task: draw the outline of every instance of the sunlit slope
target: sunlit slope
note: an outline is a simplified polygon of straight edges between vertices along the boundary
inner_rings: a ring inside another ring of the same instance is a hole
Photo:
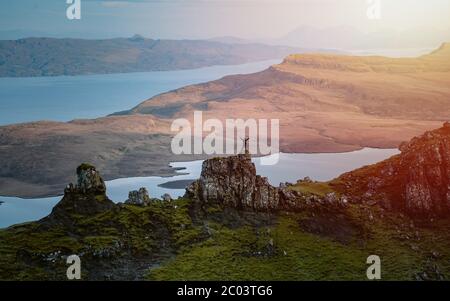
[[[182,158],[173,154],[170,149],[171,134],[170,126],[173,119],[180,117],[192,119],[194,110],[204,111],[204,119],[211,118],[276,118],[280,120],[281,152],[336,152],[356,150],[364,147],[393,148],[417,135],[440,126],[450,118],[450,53],[448,44],[444,44],[441,48],[428,55],[417,58],[397,59],[378,57],[360,57],[311,54],[289,56],[281,63],[256,74],[228,76],[218,80],[202,84],[189,86],[157,96],[118,116],[64,123],[42,122],[0,127],[0,158],[7,158],[0,161],[0,191],[1,195],[40,196],[58,193],[70,179],[66,176],[81,161],[90,162],[103,169],[106,180],[124,177],[172,174],[168,165],[172,161],[193,159],[188,156]]]
[[[285,149],[293,151],[348,150],[358,146],[395,147],[400,141],[408,139],[424,130],[437,126],[450,117],[450,44],[443,44],[441,48],[428,55],[416,58],[390,58],[374,56],[365,57],[319,54],[290,55],[280,64],[255,74],[228,76],[219,80],[183,88],[149,99],[129,112],[132,113],[151,114],[165,118],[185,117],[190,118],[193,110],[204,110],[207,117],[224,118],[232,117],[253,118],[277,118],[281,121],[283,145]]]

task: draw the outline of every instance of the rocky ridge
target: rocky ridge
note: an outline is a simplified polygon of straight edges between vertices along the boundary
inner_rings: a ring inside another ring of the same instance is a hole
[[[185,197],[196,201],[204,206],[219,204],[224,208],[247,209],[258,211],[275,211],[279,210],[296,211],[317,207],[344,208],[349,202],[354,203],[377,204],[390,211],[399,211],[413,216],[434,215],[448,215],[450,211],[450,123],[446,122],[441,128],[424,134],[400,145],[401,154],[379,163],[344,174],[326,185],[328,190],[321,194],[315,193],[305,193],[295,188],[299,185],[311,185],[312,181],[308,179],[301,180],[296,184],[285,183],[277,187],[272,186],[267,178],[256,174],[256,169],[249,154],[241,154],[234,156],[208,159],[203,162],[201,176],[186,189]],[[69,184],[65,190],[64,198],[55,207],[50,216],[63,216],[67,211],[78,214],[93,214],[104,211],[116,206],[106,195],[106,187],[100,175],[92,165],[82,164],[77,169],[77,185]],[[136,191],[131,191],[125,204],[148,206],[152,200],[144,187]],[[172,200],[168,194],[161,198],[166,201]]]
[[[318,206],[344,207],[350,202],[354,203],[377,204],[387,210],[405,213],[411,216],[447,216],[450,212],[450,123],[446,122],[441,128],[426,133],[400,145],[401,154],[392,157],[382,162],[347,173],[328,183],[314,183],[310,180],[306,179],[295,184],[286,183],[276,187],[272,186],[266,178],[258,175],[249,155],[244,154],[222,158],[215,158],[204,161],[200,179],[193,183],[187,188],[186,197],[192,198],[203,204],[218,203],[224,207],[230,207],[240,209],[250,209],[258,211],[285,210],[297,211]],[[323,185],[328,189],[323,193],[305,193],[295,188],[307,185]]]
[[[266,211],[289,210],[296,211],[317,206],[325,205],[333,207],[341,207],[346,205],[346,199],[334,193],[329,193],[323,196],[303,194],[291,189],[289,183],[283,184],[276,188],[270,184],[267,178],[256,174],[256,169],[254,163],[252,163],[250,155],[246,154],[241,154],[236,156],[224,157],[209,159],[203,162],[200,179],[191,184],[186,190],[185,197],[194,199],[204,205],[217,203],[224,207],[229,207],[237,209],[249,209],[257,211]]]
[[[345,174],[338,178],[339,190],[351,196],[354,202],[376,202],[388,209],[400,211],[416,216],[433,215],[449,215],[450,211],[450,123],[447,122],[440,128],[426,133],[418,137],[413,138],[410,142],[400,144],[401,154],[374,165],[362,168]]]

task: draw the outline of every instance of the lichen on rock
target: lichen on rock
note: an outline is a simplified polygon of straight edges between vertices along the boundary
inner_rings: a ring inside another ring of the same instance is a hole
[[[86,163],[82,163],[77,169],[77,184],[76,188],[80,191],[85,193],[90,191],[95,192],[100,192],[98,193],[106,192],[106,187],[104,182],[100,175],[96,170],[94,166]]]
[[[251,157],[245,154],[234,156],[209,159],[203,162],[200,179],[190,185],[187,189],[187,195],[193,197],[203,203],[219,203],[224,206],[241,209],[267,210],[277,208],[279,204],[279,193],[278,188],[271,186],[266,178],[256,175],[256,170],[255,166],[251,161]]]
[[[148,192],[146,188],[143,187],[138,190],[130,191],[129,194],[128,198],[125,202],[126,204],[130,204],[137,205],[145,206],[149,204],[151,200]]]

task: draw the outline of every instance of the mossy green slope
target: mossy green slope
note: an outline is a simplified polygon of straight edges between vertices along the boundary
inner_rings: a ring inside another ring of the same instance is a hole
[[[130,205],[121,205],[102,213],[93,216],[71,215],[72,222],[69,226],[36,222],[14,226],[0,231],[0,280],[31,279],[43,280],[50,279],[65,279],[67,266],[65,262],[66,256],[73,254],[80,255],[83,265],[83,277],[90,279],[139,279],[147,267],[159,261],[163,258],[172,256],[176,249],[189,237],[195,232],[188,214],[187,202],[183,200],[172,202],[153,201],[150,206],[142,207]]]
[[[306,213],[279,213],[274,224],[261,227],[248,227],[231,228],[218,223],[209,223],[213,233],[207,240],[186,247],[175,257],[147,273],[147,279],[156,280],[329,280],[367,280],[366,271],[369,266],[366,262],[368,255],[379,255],[382,262],[382,280],[415,280],[425,271],[429,276],[435,272],[434,267],[438,270],[441,277],[449,277],[450,265],[447,259],[450,255],[450,221],[442,220],[427,228],[415,226],[411,228],[409,219],[402,217],[376,215],[371,221],[364,208],[353,207],[348,209],[347,218],[352,219],[355,226],[362,228],[363,232],[351,237],[348,243],[339,242],[339,237],[334,237],[334,233],[312,233],[302,228],[302,221],[310,219],[313,215]],[[315,218],[319,217],[322,213],[316,213]]]
[[[82,279],[209,280],[366,280],[367,257],[373,254],[382,257],[382,280],[414,280],[425,271],[430,278],[437,269],[440,277],[448,278],[450,274],[450,263],[447,259],[450,255],[450,220],[437,220],[425,227],[399,215],[390,215],[380,210],[352,204],[338,212],[317,208],[313,211],[297,212],[260,213],[227,209],[216,206],[197,208],[193,200],[180,199],[170,202],[155,201],[149,206],[120,205],[111,210],[92,216],[73,216],[73,223],[69,228],[63,225],[51,226],[37,222],[18,225],[0,231],[0,280],[34,280],[65,279],[67,266],[65,262],[65,255],[79,254],[82,261]]]

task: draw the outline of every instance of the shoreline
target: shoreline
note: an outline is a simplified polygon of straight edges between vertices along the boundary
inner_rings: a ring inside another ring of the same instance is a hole
[[[157,178],[165,181],[157,185],[158,187],[166,189],[185,189],[180,185],[184,185],[186,181],[192,181],[196,179],[187,165],[198,163],[206,159],[215,157],[216,156],[204,156],[204,158],[196,158],[192,160],[182,160],[182,158],[171,160],[167,167],[169,167],[172,172],[163,172],[159,174],[149,173],[151,174],[146,174],[132,175],[123,177],[107,178],[105,176],[105,181],[110,183],[116,181],[124,181],[132,179],[150,179]],[[11,182],[10,191],[12,192],[16,191],[21,193],[5,193],[0,191],[0,197],[9,198],[16,198],[24,200],[42,199],[45,198],[62,197],[62,192],[67,183],[58,190],[57,185],[39,185],[42,191],[48,191],[47,193],[35,194],[30,189],[27,194],[25,189],[24,191],[24,185],[34,186],[35,184],[23,183],[12,179]],[[279,155],[291,156],[302,155],[306,156],[323,155],[348,155],[357,154],[361,152],[374,150],[379,151],[398,151],[398,148],[382,148],[362,147],[362,148],[350,151],[332,152],[280,152]],[[252,160],[256,161],[266,156],[253,156]],[[186,179],[176,179],[176,177],[189,177]],[[6,179],[6,184],[8,184],[8,179]],[[222,157],[220,155],[216,157]],[[281,165],[279,168],[283,168]]]

